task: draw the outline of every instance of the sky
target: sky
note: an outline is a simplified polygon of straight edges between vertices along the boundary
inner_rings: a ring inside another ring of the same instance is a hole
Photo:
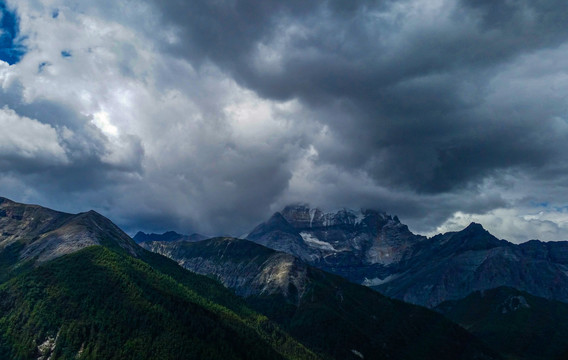
[[[70,212],[97,210],[130,233],[174,231],[212,235],[245,233],[287,204],[301,202],[324,208],[372,208],[395,214],[415,232],[428,235],[460,229],[475,220],[497,236],[517,243],[531,239],[568,240],[568,4],[565,0],[431,0],[336,1],[164,0],[0,0],[0,196]]]

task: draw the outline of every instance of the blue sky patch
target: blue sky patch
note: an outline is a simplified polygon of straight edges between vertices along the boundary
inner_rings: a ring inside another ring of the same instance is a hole
[[[45,67],[51,65],[49,62],[43,61],[45,62],[41,62],[38,66],[38,73],[42,73]]]
[[[19,42],[22,40],[19,36],[19,21],[15,13],[10,11],[6,6],[4,1],[0,0],[0,59],[10,64],[11,65],[17,63],[22,58],[25,53],[25,47]]]
[[[61,50],[61,56],[65,58],[71,57],[72,56],[71,52],[67,50],[63,50],[62,52]]]

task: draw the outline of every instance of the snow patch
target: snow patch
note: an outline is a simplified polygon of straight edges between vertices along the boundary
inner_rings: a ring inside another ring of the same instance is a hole
[[[362,359],[364,359],[364,355],[360,352],[356,350],[352,349],[351,352],[355,355]]]
[[[353,212],[353,213],[355,216],[355,225],[359,225],[365,218],[365,215],[360,211],[356,212]]]
[[[383,279],[377,278],[373,278],[371,279],[365,278],[363,282],[362,281],[362,285],[367,286],[378,286],[384,284],[393,280],[398,276],[395,275],[389,275]]]
[[[312,225],[317,209],[313,208],[315,209],[311,209],[309,210],[310,220],[310,227],[311,229]]]
[[[313,235],[306,232],[301,232],[300,235],[306,244],[310,245],[309,246],[325,250],[333,251],[336,252],[337,250],[330,244],[326,242],[322,241],[318,239],[314,236]]]

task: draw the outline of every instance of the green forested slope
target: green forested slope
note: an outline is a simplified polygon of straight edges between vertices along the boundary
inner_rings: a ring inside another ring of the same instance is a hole
[[[144,254],[149,263],[99,246],[93,246],[48,262],[14,277],[0,286],[0,358],[5,359],[70,359],[267,359],[292,358],[315,358],[310,352],[286,335],[265,318],[248,309],[241,301],[220,285],[207,278],[187,272],[171,261],[153,254]]]

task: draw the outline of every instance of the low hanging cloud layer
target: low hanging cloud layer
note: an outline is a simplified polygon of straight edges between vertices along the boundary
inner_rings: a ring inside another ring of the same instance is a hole
[[[0,194],[21,201],[39,203],[66,211],[98,210],[129,231],[173,231],[240,235],[287,203],[300,201],[323,207],[377,208],[399,216],[414,231],[427,234],[457,229],[478,220],[497,236],[518,242],[534,238],[546,240],[568,240],[568,115],[568,4],[564,1],[472,1],[468,0],[312,1],[102,1],[83,3],[67,0],[7,0],[4,8],[18,20],[10,43],[26,52],[17,60],[0,62]]]

